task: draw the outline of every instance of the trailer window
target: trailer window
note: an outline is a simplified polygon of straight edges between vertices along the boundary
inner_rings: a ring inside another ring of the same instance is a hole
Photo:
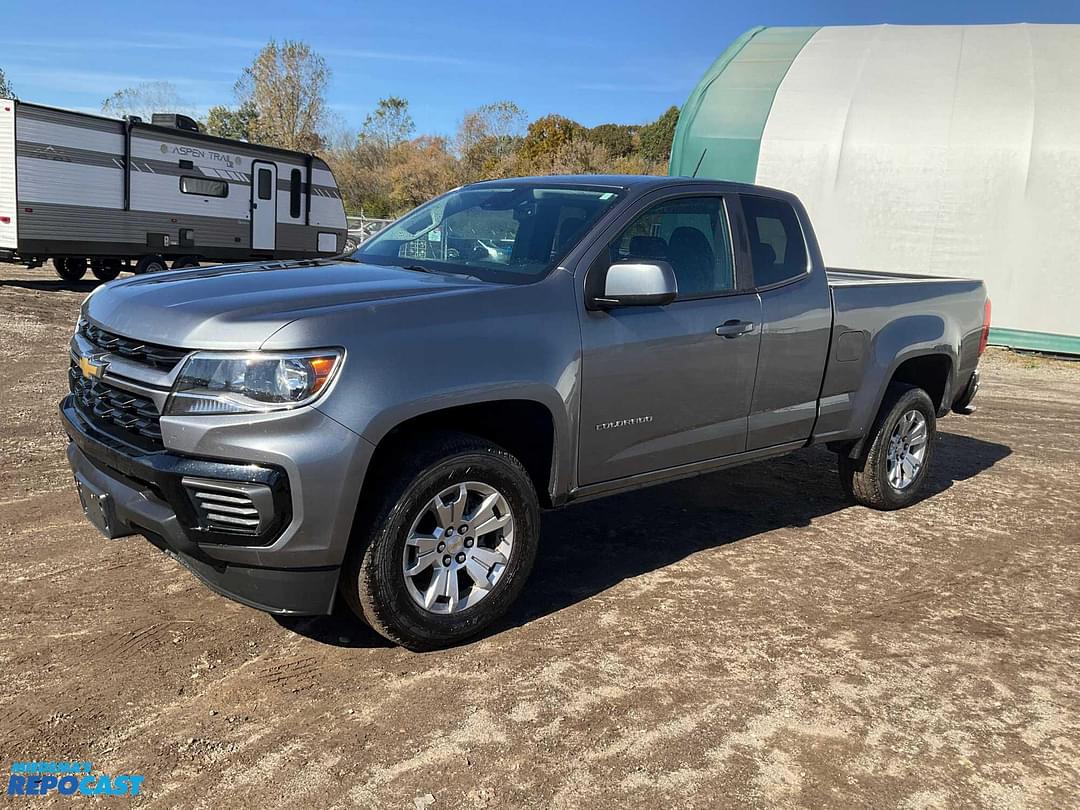
[[[290,177],[290,214],[292,218],[297,219],[301,217],[301,193],[302,189],[301,174],[300,169],[292,169]]]
[[[228,183],[223,180],[218,180],[200,177],[186,176],[180,176],[180,192],[187,194],[224,198],[228,195]]]
[[[257,190],[258,198],[262,200],[268,200],[272,199],[272,173],[270,169],[260,168],[258,170]]]

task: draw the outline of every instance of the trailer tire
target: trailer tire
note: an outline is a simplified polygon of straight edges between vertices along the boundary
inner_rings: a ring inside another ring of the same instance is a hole
[[[198,258],[191,256],[175,259],[172,264],[172,269],[175,270],[181,269],[196,268],[200,266]]]
[[[74,282],[81,280],[85,275],[87,271],[87,264],[86,260],[72,257],[62,257],[53,259],[55,269],[59,277],[65,281]]]
[[[138,274],[161,272],[168,270],[168,266],[165,260],[159,255],[147,255],[139,258],[136,264],[133,273]]]
[[[119,259],[107,259],[100,262],[95,262],[91,268],[94,276],[100,281],[105,282],[111,281],[118,277],[122,269],[122,265]]]

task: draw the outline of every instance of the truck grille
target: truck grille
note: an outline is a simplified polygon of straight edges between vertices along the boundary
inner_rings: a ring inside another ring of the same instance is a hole
[[[151,399],[112,386],[99,380],[85,377],[73,360],[69,373],[69,385],[76,408],[82,417],[95,426],[131,444],[146,449],[162,449],[163,445],[158,410]]]
[[[195,508],[201,529],[212,531],[257,535],[268,525],[274,514],[272,491],[266,485],[237,482],[231,482],[191,477],[184,477],[182,482]]]
[[[111,352],[166,372],[171,371],[189,352],[188,350],[172,348],[144,342],[110,333],[84,320],[80,332],[83,337],[104,351]]]

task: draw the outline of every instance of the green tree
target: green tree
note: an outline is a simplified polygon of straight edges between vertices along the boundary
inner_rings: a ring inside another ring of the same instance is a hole
[[[378,100],[376,109],[365,118],[360,131],[359,138],[387,150],[409,139],[415,130],[415,124],[410,114],[408,101],[399,97],[393,96]]]
[[[634,134],[635,128],[628,125],[610,123],[596,126],[587,131],[587,136],[590,141],[600,146],[613,158],[622,158],[630,156],[635,148]]]
[[[3,69],[0,67],[0,97],[9,98],[16,98],[14,90],[7,78]]]
[[[257,117],[257,113],[252,103],[246,103],[234,109],[221,105],[212,106],[208,111],[206,122],[206,130],[209,134],[232,139],[248,141],[252,140],[252,133]]]
[[[518,155],[527,170],[539,173],[550,173],[555,165],[556,156],[572,142],[583,136],[585,129],[575,121],[556,114],[551,114],[538,119],[530,124],[518,151]]]
[[[330,73],[324,59],[313,51],[306,43],[288,40],[281,43],[271,40],[259,53],[251,65],[245,69],[235,88],[239,111],[249,107],[255,112],[248,127],[251,140],[269,145],[302,151],[315,151],[323,145],[321,130],[327,116],[325,93]]]
[[[655,121],[640,128],[639,136],[641,153],[645,160],[651,163],[667,163],[670,158],[671,147],[679,115],[679,109],[673,105]]]

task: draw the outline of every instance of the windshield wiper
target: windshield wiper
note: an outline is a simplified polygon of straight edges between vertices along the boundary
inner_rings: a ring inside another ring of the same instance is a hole
[[[408,265],[402,265],[403,269],[432,274],[440,274],[436,271],[423,265],[417,264],[412,264]]]

